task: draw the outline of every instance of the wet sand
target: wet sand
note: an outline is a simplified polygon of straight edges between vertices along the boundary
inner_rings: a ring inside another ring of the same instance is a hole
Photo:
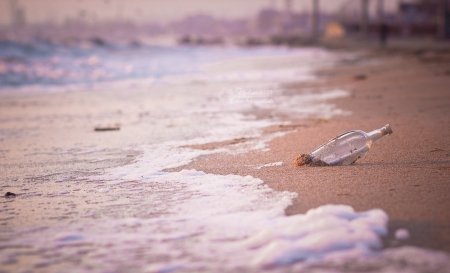
[[[287,93],[301,92],[304,88],[320,89],[343,88],[350,91],[352,96],[332,101],[341,109],[351,111],[352,115],[335,117],[330,120],[320,120],[292,121],[293,125],[268,128],[267,132],[282,131],[293,131],[284,137],[276,138],[269,143],[270,151],[252,151],[247,154],[224,154],[202,157],[184,168],[201,170],[207,173],[249,175],[263,179],[270,187],[280,191],[286,190],[298,193],[293,205],[286,210],[287,215],[304,213],[309,209],[328,204],[347,204],[353,206],[358,212],[380,207],[390,216],[389,235],[384,241],[385,246],[412,245],[441,250],[450,251],[450,220],[449,216],[450,202],[450,62],[448,53],[424,52],[417,54],[398,55],[387,52],[375,52],[366,57],[376,57],[377,61],[368,64],[344,63],[334,68],[317,72],[327,80],[317,83],[298,83],[287,86]],[[328,140],[348,130],[359,129],[367,132],[381,127],[388,123],[392,126],[394,134],[386,137],[375,143],[367,156],[354,165],[333,167],[294,167],[294,160],[300,153],[307,153]],[[400,242],[393,237],[397,228],[408,228],[411,238]],[[266,164],[283,161],[281,166],[260,167]]]

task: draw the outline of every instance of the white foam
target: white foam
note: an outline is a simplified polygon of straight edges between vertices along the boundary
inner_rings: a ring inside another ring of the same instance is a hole
[[[149,174],[138,183],[147,191],[141,196],[130,195],[126,206],[138,207],[158,215],[153,217],[115,218],[103,218],[70,224],[58,225],[39,231],[39,236],[34,236],[35,232],[22,231],[21,235],[1,245],[6,250],[0,259],[6,263],[14,263],[20,252],[13,252],[15,245],[28,245],[28,251],[37,250],[44,256],[36,260],[35,265],[42,266],[44,262],[49,267],[56,264],[61,257],[69,259],[73,255],[77,256],[78,251],[88,250],[89,255],[83,255],[83,264],[77,269],[81,272],[101,272],[118,270],[155,272],[178,269],[187,272],[260,271],[270,267],[275,272],[284,272],[290,268],[296,272],[308,272],[308,266],[335,268],[334,272],[345,272],[349,263],[356,270],[366,268],[368,264],[375,264],[380,272],[396,272],[400,269],[409,272],[438,272],[431,269],[450,268],[447,254],[407,247],[382,251],[381,237],[387,234],[388,216],[381,210],[376,209],[363,212],[355,212],[352,207],[341,205],[327,205],[310,210],[305,214],[285,216],[284,211],[297,194],[286,192],[277,192],[266,186],[262,180],[247,176],[209,174],[194,170],[183,170],[179,172],[156,172]],[[102,178],[108,175],[110,179],[123,179],[122,175],[112,170]],[[147,173],[144,169],[136,168],[139,174]],[[83,217],[95,217],[96,211],[89,215]],[[133,165],[127,168],[133,172]],[[136,184],[136,179],[128,182]],[[121,173],[128,169],[122,168]]]
[[[272,226],[263,230],[259,233],[247,240],[246,245],[250,248],[258,248],[258,253],[251,263],[260,267],[270,267],[289,264],[299,261],[313,261],[320,260],[328,254],[338,252],[342,255],[348,252],[352,253],[356,250],[362,255],[367,255],[382,247],[380,237],[387,234],[387,216],[382,210],[373,210],[357,214],[350,206],[336,205],[326,205],[309,211],[304,215],[296,215],[289,217],[281,218]]]
[[[270,105],[264,105],[261,107],[274,107],[274,111],[277,113],[290,114],[288,115],[302,118],[319,116],[323,118],[330,118],[337,115],[347,115],[351,112],[337,108],[332,104],[325,102],[328,100],[348,97],[350,93],[348,91],[340,89],[335,89],[333,90],[328,90],[324,92],[308,93],[304,93],[296,95],[286,96],[277,96],[274,100],[274,106]]]
[[[256,169],[259,169],[267,167],[280,166],[284,165],[283,164],[283,162],[275,162],[271,163],[268,163],[257,167]]]
[[[396,267],[382,250],[381,238],[387,235],[388,216],[384,211],[377,209],[356,213],[352,207],[343,205],[326,205],[310,210],[305,214],[286,217],[283,212],[297,194],[286,192],[277,192],[266,186],[262,180],[248,176],[244,177],[233,175],[216,175],[194,170],[183,170],[179,172],[164,172],[160,170],[165,166],[181,166],[201,154],[213,153],[209,151],[200,151],[183,148],[183,152],[176,153],[178,144],[171,142],[172,148],[146,147],[141,159],[133,164],[114,169],[98,178],[102,181],[140,181],[145,184],[143,188],[151,187],[151,203],[144,207],[157,208],[161,216],[150,220],[134,219],[116,220],[112,226],[134,225],[139,227],[145,238],[134,238],[133,242],[142,240],[154,242],[156,249],[154,255],[161,255],[165,252],[174,253],[183,253],[181,260],[173,256],[168,263],[160,263],[150,268],[180,268],[189,272],[203,269],[208,271],[245,269],[258,271],[267,268],[283,269],[287,266],[295,266],[299,263],[304,266],[328,263],[344,263],[355,259],[363,264],[375,260],[388,270],[391,266]],[[430,253],[426,268],[442,262]],[[91,237],[104,237],[103,241],[108,241],[108,234],[115,233],[114,229],[102,235],[87,234]],[[413,257],[406,259],[406,267],[414,272]],[[167,152],[184,155],[183,159],[162,154]],[[114,240],[132,240],[135,234],[122,238],[116,235]],[[274,162],[262,166],[279,166],[281,162]],[[396,255],[408,250],[399,248]],[[233,253],[240,253],[238,257]],[[167,227],[161,231],[162,226]],[[441,253],[435,253],[440,257]]]
[[[408,230],[404,228],[400,228],[395,231],[395,238],[398,240],[405,240],[410,238],[410,235]]]

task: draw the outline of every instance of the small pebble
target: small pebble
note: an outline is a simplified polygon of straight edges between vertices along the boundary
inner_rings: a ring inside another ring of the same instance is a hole
[[[357,81],[366,80],[367,78],[368,77],[364,74],[357,74],[359,75],[354,75],[353,78],[353,80]]]
[[[6,192],[5,197],[16,197],[16,194],[11,192]]]

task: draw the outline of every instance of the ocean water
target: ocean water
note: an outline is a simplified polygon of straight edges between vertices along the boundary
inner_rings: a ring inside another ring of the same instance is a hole
[[[7,89],[21,87],[39,86],[67,88],[73,86],[88,88],[96,84],[143,79],[154,84],[164,83],[163,79],[168,76],[191,74],[198,73],[197,77],[208,77],[208,80],[212,80],[210,75],[204,75],[203,65],[225,60],[242,57],[289,55],[293,51],[288,49],[258,48],[247,49],[232,47],[210,47],[176,46],[170,47],[139,44],[119,44],[86,40],[66,44],[40,40],[20,41],[1,40],[0,45],[0,89]],[[242,77],[235,73],[234,75],[221,75],[222,80],[228,76]],[[245,76],[252,76],[249,72]]]
[[[62,190],[38,198],[58,198],[64,202],[99,203],[82,211],[81,220],[65,221],[46,226],[20,227],[6,233],[0,244],[0,270],[19,272],[75,272],[309,272],[345,272],[349,270],[377,272],[448,272],[449,264],[446,254],[413,247],[405,247],[383,250],[381,240],[387,233],[388,215],[379,209],[358,212],[346,205],[324,205],[300,215],[286,216],[284,212],[298,194],[272,190],[260,179],[249,176],[211,174],[196,170],[166,171],[171,168],[181,167],[201,156],[222,153],[245,153],[251,150],[268,150],[267,142],[286,133],[262,134],[264,128],[284,122],[286,118],[329,118],[350,113],[331,104],[328,100],[348,96],[348,89],[306,90],[290,95],[282,83],[322,80],[313,75],[314,69],[332,65],[345,58],[352,58],[353,54],[339,54],[316,48],[302,49],[179,48],[143,47],[85,44],[73,46],[35,42],[28,44],[2,42],[0,70],[0,85],[4,92],[21,92],[37,94],[56,91],[111,88],[111,94],[140,94],[139,99],[150,111],[136,121],[140,110],[127,106],[121,121],[123,128],[131,131],[130,139],[120,147],[142,152],[132,164],[102,170],[98,175],[77,177],[57,183],[71,183],[89,190],[89,196],[79,196],[77,192]],[[243,137],[254,140],[211,150],[201,150],[186,148],[191,145],[230,140]],[[78,154],[94,153],[102,147],[57,151]],[[37,197],[31,193],[15,197],[24,202]],[[256,168],[270,168],[291,162],[273,162]],[[259,111],[267,113],[261,117],[251,114]]]

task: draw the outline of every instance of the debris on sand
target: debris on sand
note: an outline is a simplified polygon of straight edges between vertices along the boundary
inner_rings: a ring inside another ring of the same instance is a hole
[[[116,125],[108,126],[110,125],[106,126],[98,126],[94,128],[94,131],[98,131],[96,132],[103,131],[115,131],[120,130],[120,125],[118,124],[114,124]]]
[[[307,164],[314,166],[344,166],[353,164],[358,160],[364,157],[371,148],[370,144],[380,139],[393,133],[392,129],[388,123],[385,126],[367,133],[360,130],[353,130],[342,134],[328,141],[311,152],[307,155],[303,154],[297,157],[294,163],[295,166],[301,166]]]
[[[329,166],[329,164],[321,160],[313,161],[310,155],[308,154],[299,154],[301,155],[297,156],[294,162],[294,166],[298,167],[301,166],[305,165],[312,166]]]
[[[301,166],[306,165],[312,163],[312,160],[309,154],[299,154],[301,155],[297,156],[294,162],[294,166],[298,167]]]
[[[5,195],[5,197],[15,197],[18,196],[14,193],[10,192],[6,192]]]
[[[368,77],[364,74],[358,74],[356,75],[355,75],[352,77],[354,81],[360,81],[368,79],[366,78]]]

